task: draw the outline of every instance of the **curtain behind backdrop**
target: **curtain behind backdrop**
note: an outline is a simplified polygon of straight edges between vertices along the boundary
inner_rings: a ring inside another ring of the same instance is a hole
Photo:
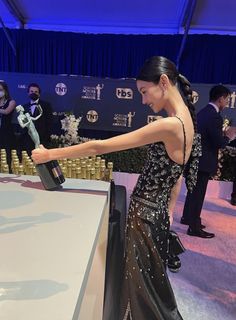
[[[8,29],[9,34],[16,49],[16,57],[10,46],[4,33],[3,29],[0,29],[0,71],[49,74],[72,74],[90,76],[117,78],[131,78],[136,77],[138,70],[147,58],[154,55],[163,55],[176,62],[183,35],[125,35],[103,34],[84,34],[65,32]],[[236,83],[236,37],[223,35],[188,35],[184,51],[180,61],[179,70],[188,77],[191,82],[198,83]]]

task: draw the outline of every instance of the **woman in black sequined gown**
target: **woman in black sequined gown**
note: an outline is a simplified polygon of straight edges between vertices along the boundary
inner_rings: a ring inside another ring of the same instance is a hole
[[[9,90],[7,84],[1,80],[0,85],[0,149],[6,149],[8,165],[10,166],[11,161],[10,157],[11,149],[15,149],[16,147],[14,131],[12,123],[12,118],[14,110],[16,106],[16,102],[10,97]]]
[[[137,79],[137,87],[142,96],[143,104],[148,105],[156,114],[164,108],[169,116],[153,122],[135,131],[102,141],[90,141],[80,145],[57,149],[35,149],[32,153],[33,160],[37,163],[46,162],[53,159],[72,158],[76,157],[102,154],[136,147],[144,145],[149,145],[147,161],[132,194],[131,199],[126,230],[126,237],[124,259],[124,269],[119,320],[181,320],[182,318],[177,308],[174,296],[166,271],[168,247],[168,236],[170,221],[168,208],[171,200],[171,191],[182,174],[186,163],[189,159],[189,170],[192,174],[187,174],[186,180],[190,189],[193,185],[197,174],[198,157],[200,145],[196,133],[195,116],[190,85],[187,79],[179,74],[174,64],[166,58],[157,56],[146,61]]]

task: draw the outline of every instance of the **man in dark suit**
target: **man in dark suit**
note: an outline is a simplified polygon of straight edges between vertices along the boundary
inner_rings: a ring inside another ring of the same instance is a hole
[[[233,182],[233,187],[231,195],[231,200],[230,201],[231,205],[236,206],[236,177]]]
[[[39,113],[37,105],[40,105],[43,111],[42,116],[34,122],[35,126],[40,138],[40,143],[47,147],[49,146],[50,141],[50,137],[52,130],[53,120],[52,109],[51,104],[47,102],[40,99],[41,90],[38,84],[34,83],[30,83],[28,87],[28,94],[30,102],[23,105],[25,112],[28,112],[32,117],[36,117]],[[21,135],[20,140],[21,149],[27,151],[30,156],[31,152],[35,147],[26,129],[24,129]]]
[[[186,198],[182,217],[180,222],[189,226],[187,234],[191,236],[195,236],[203,238],[213,238],[215,234],[204,231],[205,226],[201,224],[201,219],[200,217],[209,178],[216,173],[218,161],[218,152],[220,148],[224,148],[234,137],[234,130],[229,129],[225,132],[222,131],[223,124],[223,120],[220,113],[225,107],[229,105],[230,95],[230,90],[226,87],[222,85],[218,85],[211,88],[209,96],[210,97],[208,105],[198,112],[197,119],[198,131],[201,135],[202,151],[202,156],[199,163],[199,168],[196,185],[191,194],[189,191]]]
[[[234,166],[234,171],[233,169],[234,174],[233,187],[231,195],[231,199],[230,201],[231,205],[236,206],[236,166]],[[236,148],[236,139],[232,141],[229,146]]]

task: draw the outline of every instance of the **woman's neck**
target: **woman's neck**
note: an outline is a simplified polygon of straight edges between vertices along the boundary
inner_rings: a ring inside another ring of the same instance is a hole
[[[177,115],[185,110],[186,106],[179,92],[173,87],[172,89],[171,87],[171,92],[169,94],[168,99],[166,104],[165,109],[168,115],[169,116],[173,116]]]

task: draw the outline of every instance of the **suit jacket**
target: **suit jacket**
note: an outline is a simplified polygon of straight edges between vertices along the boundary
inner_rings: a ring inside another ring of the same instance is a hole
[[[199,163],[199,171],[206,172],[210,174],[215,174],[217,169],[218,159],[218,152],[220,148],[224,148],[229,142],[229,138],[223,135],[222,128],[223,124],[223,120],[221,116],[211,104],[209,104],[201,110],[197,115],[197,119],[198,131],[201,135],[202,151],[202,156]]]
[[[38,105],[39,103],[42,108],[43,112],[40,118],[33,122],[38,132],[40,139],[40,143],[44,145],[46,147],[49,145],[50,141],[50,136],[52,131],[53,123],[52,107],[51,107],[50,103],[47,102],[40,99],[39,100]],[[24,129],[23,129],[21,134],[20,143],[22,145],[22,149],[24,149],[28,151],[28,152],[33,149],[34,149],[34,145],[30,137],[26,128]],[[28,103],[23,105],[25,112],[27,112],[31,114],[31,107],[30,103]],[[35,117],[40,113],[36,107],[35,110],[32,116]]]

